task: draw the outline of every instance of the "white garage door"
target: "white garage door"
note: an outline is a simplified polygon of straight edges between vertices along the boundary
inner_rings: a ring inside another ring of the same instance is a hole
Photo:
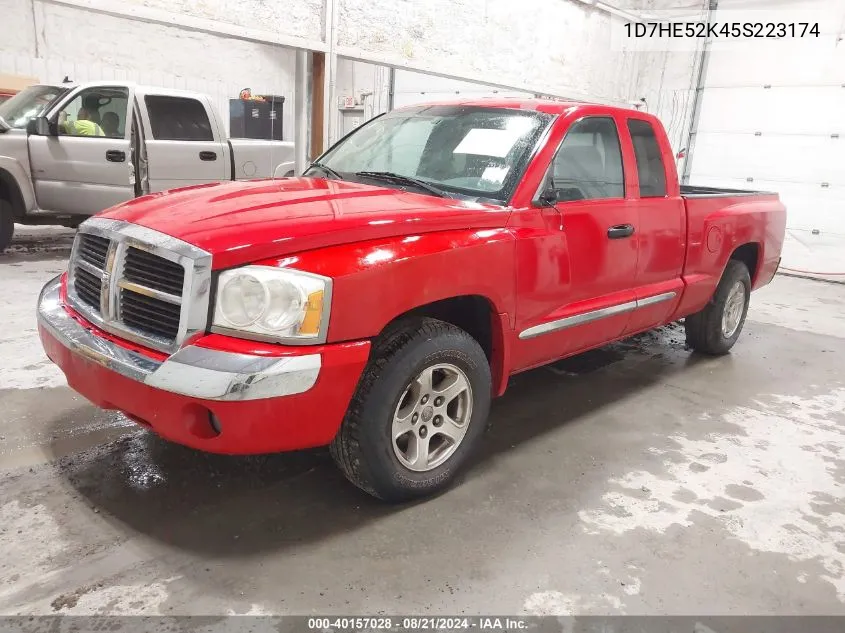
[[[784,249],[783,267],[819,273],[845,273],[845,43],[832,34],[809,41],[768,45],[753,42],[743,49],[711,53],[706,74],[699,121],[690,166],[690,184],[777,191],[788,208],[787,243]],[[818,10],[823,3],[836,26],[845,23],[845,3],[838,0],[811,3]]]

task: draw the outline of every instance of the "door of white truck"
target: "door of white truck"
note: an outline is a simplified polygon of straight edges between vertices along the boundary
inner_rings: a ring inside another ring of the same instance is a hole
[[[128,120],[129,106],[133,97],[133,90],[126,86],[106,84],[75,89],[47,113],[51,134],[45,135],[29,134],[28,142],[32,175],[37,204],[40,209],[58,213],[90,215],[131,198],[135,195],[130,168],[131,163]]]
[[[153,192],[191,185],[231,179],[231,167],[228,149],[209,99],[188,93],[166,92],[144,92],[139,90],[137,101],[142,123],[147,160],[149,190]]]

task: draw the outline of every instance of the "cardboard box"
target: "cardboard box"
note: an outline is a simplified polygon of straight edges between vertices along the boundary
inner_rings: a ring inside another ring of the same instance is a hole
[[[34,77],[29,77],[17,75],[4,74],[0,73],[0,93],[14,94],[27,87],[38,83],[38,79]]]

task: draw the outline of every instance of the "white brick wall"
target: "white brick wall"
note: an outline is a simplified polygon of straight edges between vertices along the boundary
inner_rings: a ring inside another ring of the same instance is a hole
[[[33,25],[29,2],[18,0],[0,0],[0,14],[9,20],[11,38],[0,39],[0,72],[34,76],[45,82],[59,82],[67,75],[74,81],[125,80],[160,86],[195,90],[211,94],[228,126],[228,98],[236,98],[241,88],[250,87],[254,93],[285,95],[285,138],[292,139],[294,51],[290,49],[94,13],[71,7],[35,2],[37,31]]]
[[[322,20],[323,0],[119,0],[124,9],[134,6],[163,10],[181,15],[212,20],[233,25],[291,36],[317,40],[322,40]]]
[[[662,73],[653,54],[611,51],[611,15],[573,0],[413,0],[336,0],[339,4],[339,47],[392,58],[418,68],[493,81],[516,88],[575,96],[579,93],[607,100],[628,101],[658,82]]]
[[[690,78],[694,71],[693,55],[610,51],[610,14],[572,0],[334,0],[338,11],[338,43],[340,50],[391,59],[418,68],[575,97],[589,95],[609,101],[630,102],[646,96],[648,110],[659,114],[666,123],[676,149],[685,143],[685,131],[691,105]],[[151,11],[173,16],[174,27],[34,0],[34,16],[29,0],[0,0],[4,36],[0,40],[0,72],[34,75],[45,81],[60,81],[66,74],[74,80],[125,79],[158,85],[196,89],[212,94],[227,121],[228,99],[247,86],[256,92],[280,94],[287,97],[285,123],[287,139],[292,137],[293,50],[174,26],[187,18],[261,33],[321,41],[323,0],[87,0],[92,4],[140,14]],[[622,0],[608,3],[636,9],[664,6],[671,0]]]
[[[2,16],[2,35],[0,39],[0,51],[18,52],[31,51],[34,40],[34,29],[33,18],[30,3],[19,0],[0,0],[0,16]]]

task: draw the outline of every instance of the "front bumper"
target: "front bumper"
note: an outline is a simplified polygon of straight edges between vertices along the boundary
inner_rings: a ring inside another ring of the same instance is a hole
[[[102,408],[118,409],[171,440],[207,451],[229,453],[264,453],[323,445],[329,443],[336,433],[369,354],[369,341],[300,348],[256,343],[213,334],[199,339],[169,356],[141,348],[102,332],[73,312],[64,301],[60,276],[43,287],[38,306],[39,333],[47,355],[63,370],[71,387]]]

